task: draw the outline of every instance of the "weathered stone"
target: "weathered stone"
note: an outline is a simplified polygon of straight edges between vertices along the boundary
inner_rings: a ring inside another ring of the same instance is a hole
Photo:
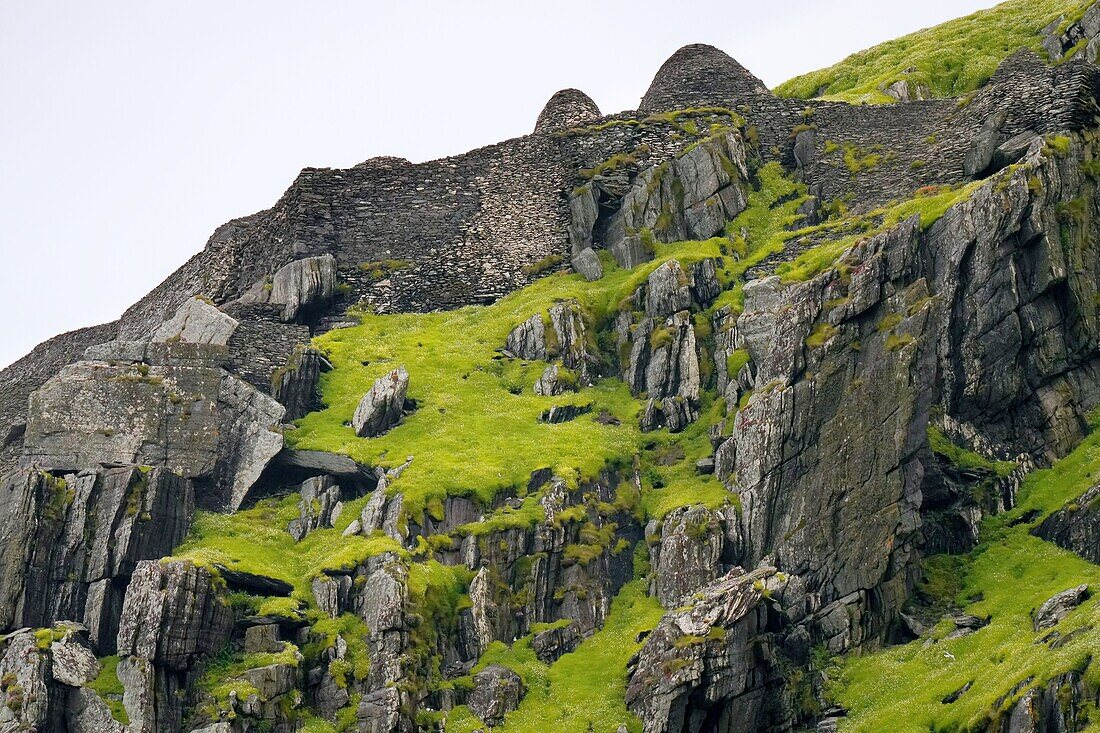
[[[552,664],[563,655],[572,652],[580,643],[582,639],[573,622],[562,625],[555,625],[544,631],[539,632],[534,635],[531,642],[532,648],[539,660],[547,664]]]
[[[199,298],[193,298],[185,303],[170,320],[165,322],[153,332],[150,340],[154,342],[174,342],[208,344],[225,346],[240,323],[210,303]]]
[[[1069,614],[1088,597],[1088,586],[1083,584],[1059,593],[1044,602],[1034,614],[1033,625],[1036,632],[1055,626]]]
[[[342,512],[343,507],[340,488],[333,479],[327,476],[319,476],[303,482],[299,488],[299,516],[289,522],[288,531],[298,542],[315,529],[331,528]]]
[[[401,420],[409,382],[408,372],[401,366],[375,381],[371,389],[359,402],[351,423],[359,437],[372,437],[382,434],[397,424]]]
[[[552,424],[567,422],[591,411],[591,404],[586,405],[569,405],[553,406],[542,413],[539,418],[540,422]]]
[[[502,723],[505,715],[518,707],[526,691],[523,681],[517,673],[502,665],[492,664],[475,675],[473,681],[474,686],[467,699],[467,704],[473,714],[490,726],[496,726]]]
[[[603,275],[603,268],[599,258],[590,246],[573,255],[571,262],[574,271],[582,275],[586,280],[591,281],[599,280]]]
[[[337,270],[335,258],[329,253],[321,256],[301,259],[293,261],[279,269],[272,278],[269,300],[270,303],[282,306],[282,318],[286,321],[293,321],[310,309],[326,304],[332,297],[336,287]]]
[[[246,653],[267,652],[278,652],[284,647],[279,638],[279,628],[277,624],[259,624],[250,626],[245,630],[244,646]]]
[[[51,672],[54,680],[72,687],[79,687],[95,679],[100,669],[100,664],[85,640],[81,639],[74,631],[69,630],[61,640],[50,643]]]
[[[187,533],[194,504],[192,483],[160,468],[127,466],[56,476],[28,468],[10,475],[0,485],[0,622],[7,629],[23,625],[48,626],[65,619],[81,619],[90,630],[91,641],[102,654],[113,651],[126,580],[141,560],[156,558],[171,552]]]
[[[541,316],[536,314],[512,330],[508,335],[505,348],[513,357],[529,360],[544,360],[548,357],[545,335],[545,326]]]

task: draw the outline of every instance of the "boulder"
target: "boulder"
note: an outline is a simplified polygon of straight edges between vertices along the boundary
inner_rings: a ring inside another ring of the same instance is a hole
[[[1033,619],[1033,624],[1035,631],[1039,631],[1050,628],[1056,625],[1067,616],[1088,597],[1088,586],[1084,584],[1060,592],[1043,603],[1035,613]]]
[[[70,628],[60,640],[52,642],[50,646],[51,671],[54,679],[62,684],[74,687],[80,687],[95,679],[100,671],[100,663],[88,645],[86,639],[81,638],[76,631]]]
[[[467,705],[473,714],[489,726],[497,726],[502,723],[506,714],[516,709],[526,692],[522,679],[515,671],[498,664],[491,664],[473,677],[473,687],[467,699]]]
[[[335,291],[337,279],[337,267],[335,258],[330,253],[317,257],[311,257],[293,261],[282,267],[275,273],[272,279],[269,299],[270,303],[282,306],[282,320],[293,321],[309,309],[327,303],[332,297]]]
[[[588,247],[573,256],[571,262],[573,270],[583,276],[586,280],[591,281],[599,280],[603,275],[603,268],[598,256],[592,248]]]
[[[528,360],[546,360],[548,355],[545,334],[545,325],[541,315],[535,314],[512,330],[507,337],[505,348],[508,353],[517,358]]]
[[[370,391],[366,393],[357,406],[352,421],[356,434],[361,437],[372,437],[382,434],[399,423],[402,416],[409,380],[408,372],[401,366],[375,381]]]
[[[205,344],[226,346],[240,323],[205,300],[197,297],[185,302],[176,312],[173,317],[154,330],[150,340],[154,342],[175,342]]]

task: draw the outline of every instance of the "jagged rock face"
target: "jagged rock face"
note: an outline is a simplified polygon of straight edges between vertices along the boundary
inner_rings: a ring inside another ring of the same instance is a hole
[[[660,241],[703,240],[721,233],[726,222],[736,217],[747,205],[742,187],[747,178],[745,145],[737,131],[706,140],[668,162],[648,168],[639,174],[607,223],[603,241],[622,267],[632,267],[647,258],[640,233],[644,230]],[[587,194],[582,191],[574,195],[583,199]],[[573,204],[570,209],[577,210],[579,205]]]
[[[574,371],[582,384],[589,384],[596,374],[600,362],[593,342],[594,334],[581,307],[574,300],[550,306],[547,324],[541,314],[536,314],[513,329],[506,339],[505,350],[509,355],[526,360],[538,360],[559,359],[563,366]]]
[[[1053,513],[1032,531],[1035,535],[1073,552],[1093,563],[1100,563],[1100,502],[1095,501],[1100,494],[1100,485],[1091,488],[1074,501],[1075,506],[1064,508]]]
[[[135,733],[174,733],[179,730],[189,698],[188,687],[200,662],[227,644],[233,624],[232,613],[210,571],[186,561],[142,561],[135,570],[124,602],[118,638],[118,675],[125,688],[124,704]]]
[[[647,529],[647,541],[651,544],[650,553],[652,568],[651,593],[667,608],[674,608],[681,605],[700,588],[722,575],[740,560],[742,545],[737,511],[730,507],[712,512],[701,506],[680,508],[669,513],[658,528],[655,522]]]
[[[189,529],[194,500],[191,483],[162,468],[133,467],[105,468],[57,477],[30,468],[8,476],[1,488],[5,499],[0,504],[0,622],[6,628],[25,626],[46,626],[62,620],[82,620],[101,655],[113,653],[125,588],[139,561],[168,555],[183,539]]]
[[[868,610],[864,589],[874,588],[875,611],[829,627],[830,648],[840,649],[881,632],[905,595],[906,573],[917,545],[925,465],[922,456],[929,406],[937,400],[961,437],[1004,456],[1062,454],[1080,438],[1084,415],[1098,400],[1095,387],[1096,313],[1090,299],[1096,277],[1090,227],[1057,216],[1059,202],[1082,191],[1075,157],[1042,156],[1036,148],[1023,167],[998,184],[986,184],[924,232],[913,219],[856,247],[849,276],[837,270],[806,283],[782,286],[776,281],[745,289],[745,311],[737,325],[741,345],[753,355],[756,390],[747,406],[737,414],[733,437],[719,449],[720,476],[732,469],[740,493],[749,565],[769,555],[786,571],[801,575],[822,603],[821,619],[831,618],[830,603]],[[1084,184],[1091,207],[1092,187]]]
[[[298,542],[312,531],[322,528],[331,528],[342,512],[343,506],[340,486],[329,476],[318,476],[300,484],[299,517],[291,521],[287,530]]]
[[[751,104],[757,97],[769,95],[766,86],[735,60],[717,48],[703,44],[691,44],[676,51],[660,68],[639,106],[639,112],[652,113],[684,108],[709,106],[716,96],[733,101],[729,106],[735,106],[736,102]]]
[[[321,374],[331,370],[332,366],[320,352],[311,348],[304,348],[293,353],[282,371],[277,371],[273,377],[272,388],[272,396],[286,407],[285,421],[291,422],[322,406],[318,388],[318,382]]]
[[[276,308],[280,319],[287,322],[305,319],[321,311],[330,304],[335,294],[338,276],[336,259],[331,253],[319,256],[296,259],[281,267],[269,278],[257,282],[248,292],[234,303],[241,304],[266,303]]]
[[[764,599],[764,590],[777,584],[774,568],[765,568],[746,574],[737,567],[725,576],[698,590],[699,595],[688,609],[668,612],[631,662],[626,695],[627,705],[642,721],[646,733],[688,733],[766,730],[783,721],[782,705],[769,704],[768,691],[779,684],[777,672],[757,660],[769,658],[767,635],[770,616],[776,613]]]
[[[620,357],[620,376],[636,394],[645,394],[649,397],[640,420],[643,431],[666,426],[675,433],[697,419],[701,386],[700,357],[693,320],[689,310],[699,310],[708,305],[719,292],[714,261],[709,259],[694,263],[685,270],[677,260],[671,260],[653,270],[644,286],[633,294],[631,305],[640,311],[622,310],[616,319],[615,327]]]
[[[505,714],[517,708],[526,691],[522,680],[516,672],[501,665],[494,664],[489,666],[474,676],[474,687],[467,700],[467,705],[475,715],[489,726],[497,726],[502,724]]]
[[[124,733],[125,728],[112,717],[108,707],[96,692],[82,686],[97,675],[101,666],[89,648],[82,629],[70,625],[36,633],[26,629],[19,630],[4,638],[0,650],[0,675],[3,679],[4,706],[0,706],[0,731],[64,731],[68,733]],[[44,647],[39,643],[38,634],[48,634],[57,639]]]
[[[98,359],[71,364],[32,395],[30,402],[30,417],[24,444],[25,460],[54,470],[76,470],[104,463],[160,465],[201,485],[198,502],[207,508],[237,508],[270,459],[282,449],[282,434],[275,432],[286,410],[274,400],[219,367],[225,347],[180,342],[159,344],[116,342],[93,348]]]
[[[1056,625],[1088,597],[1088,585],[1080,585],[1061,592],[1044,602],[1035,612],[1033,621],[1035,630],[1040,631]]]
[[[356,408],[352,421],[356,434],[361,437],[372,437],[382,434],[394,426],[400,421],[404,407],[409,381],[409,374],[403,367],[399,367],[386,375],[376,380],[371,389],[361,400]]]
[[[539,116],[534,129],[535,134],[556,132],[566,130],[595,120],[601,117],[601,112],[595,102],[585,93],[576,89],[564,89],[555,93],[545,105]]]

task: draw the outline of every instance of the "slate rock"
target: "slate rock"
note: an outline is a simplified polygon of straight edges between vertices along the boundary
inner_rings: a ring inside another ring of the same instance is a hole
[[[410,377],[404,367],[398,367],[375,381],[370,391],[366,393],[357,406],[352,421],[353,428],[359,437],[375,437],[385,432],[400,422],[405,402]]]
[[[511,669],[498,664],[491,664],[473,677],[474,686],[467,699],[467,705],[472,713],[489,726],[496,726],[502,723],[506,714],[517,708],[526,692],[525,686],[519,675]]]
[[[1050,628],[1056,625],[1067,616],[1088,597],[1088,586],[1084,584],[1060,592],[1043,603],[1035,613],[1033,620],[1034,630],[1039,631]]]

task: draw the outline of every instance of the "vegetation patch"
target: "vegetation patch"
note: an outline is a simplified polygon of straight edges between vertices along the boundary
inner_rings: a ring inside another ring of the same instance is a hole
[[[1000,62],[1019,49],[1028,48],[1043,56],[1041,29],[1062,16],[1066,17],[1065,24],[1080,17],[1091,3],[1084,0],[1010,0],[994,7],[898,38],[857,53],[830,67],[794,78],[777,87],[775,91],[780,96],[808,99],[815,98],[874,104],[896,102],[882,90],[897,81],[905,80],[912,91],[919,85],[926,87],[935,97],[956,97],[976,89],[990,78]]]
[[[879,652],[847,658],[831,687],[832,696],[850,712],[841,730],[910,732],[985,729],[991,720],[1003,715],[1025,691],[1064,673],[1082,669],[1090,686],[1100,684],[1100,660],[1093,661],[1100,641],[1100,606],[1095,599],[1085,602],[1057,626],[1059,644],[1053,644],[1048,631],[1034,632],[1031,613],[1054,594],[1083,583],[1100,589],[1100,567],[1029,534],[1031,530],[1053,511],[1069,504],[1094,483],[1100,467],[1100,433],[1093,433],[1073,452],[1049,469],[1032,472],[1023,483],[1019,505],[1011,511],[983,521],[979,546],[966,556],[932,558],[922,591],[940,596],[941,606],[954,605],[973,615],[990,618],[990,624],[967,636],[949,640],[944,638],[955,626],[948,620],[940,623],[924,638]],[[973,685],[953,702],[942,702],[969,682]]]

